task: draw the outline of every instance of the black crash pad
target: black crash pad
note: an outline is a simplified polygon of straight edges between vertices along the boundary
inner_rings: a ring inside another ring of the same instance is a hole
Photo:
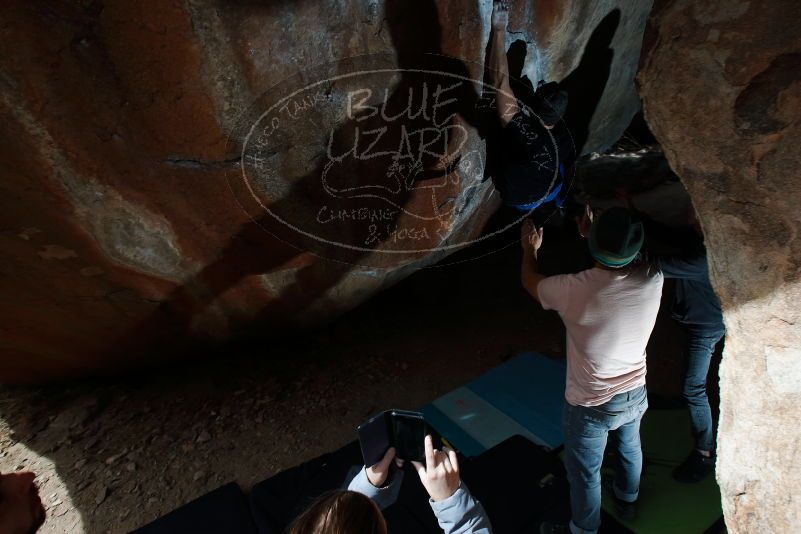
[[[230,483],[185,505],[136,531],[137,534],[195,533],[237,533],[283,534],[291,522],[317,498],[325,492],[343,487],[354,466],[361,466],[362,459],[358,443],[353,442],[340,449],[284,471],[254,486],[250,495],[250,506],[238,485]],[[491,520],[495,534],[520,534],[536,532],[542,519],[566,519],[568,515],[568,489],[562,465],[557,455],[542,448],[521,436],[515,436],[473,458],[460,457],[460,468],[463,480],[475,497],[481,501]],[[442,532],[428,503],[428,497],[413,468],[408,466],[397,502],[383,511],[391,534],[438,534]]]
[[[232,482],[200,497],[156,520],[134,531],[134,534],[216,534],[222,533],[231,534],[255,534],[257,531],[254,525],[245,495],[237,484]]]
[[[328,453],[297,466],[283,471],[266,480],[255,485],[250,492],[250,505],[256,525],[260,534],[282,534],[288,525],[318,497],[328,491],[339,488],[343,485],[352,466],[362,464],[362,457],[358,442],[353,442],[336,451]]]
[[[483,453],[460,464],[462,478],[476,499],[481,502],[490,518],[495,534],[518,534],[539,532],[539,525],[543,520],[564,521],[569,520],[569,489],[563,465],[558,455],[533,443],[524,437],[517,434]]]
[[[521,534],[537,531],[542,518],[561,519],[568,517],[568,489],[561,461],[555,454],[538,446],[521,436],[514,436],[478,456],[468,459],[460,457],[460,467],[463,479],[475,497],[481,501],[491,520],[495,534]],[[250,498],[254,519],[261,534],[280,534],[315,499],[327,491],[342,487],[352,467],[362,463],[358,443],[354,442],[338,450],[282,472],[254,486]],[[428,503],[428,496],[413,469],[408,466],[397,502],[384,511],[390,532],[394,534],[442,534]]]

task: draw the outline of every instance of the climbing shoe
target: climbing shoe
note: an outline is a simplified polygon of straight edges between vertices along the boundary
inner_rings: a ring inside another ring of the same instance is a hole
[[[636,501],[632,502],[625,501],[617,497],[614,488],[614,482],[612,477],[604,477],[602,480],[602,485],[607,491],[613,500],[616,512],[623,520],[633,521],[637,516],[637,505]]]
[[[698,483],[715,470],[715,456],[708,457],[703,455],[694,449],[684,461],[673,470],[673,478],[678,481],[684,483]]]

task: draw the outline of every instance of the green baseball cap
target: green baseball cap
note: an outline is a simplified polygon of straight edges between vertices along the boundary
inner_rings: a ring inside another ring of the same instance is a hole
[[[644,229],[642,223],[634,213],[624,207],[613,207],[603,212],[592,224],[589,232],[588,241],[590,252],[594,259],[606,267],[617,268],[626,266],[636,258],[644,241]]]

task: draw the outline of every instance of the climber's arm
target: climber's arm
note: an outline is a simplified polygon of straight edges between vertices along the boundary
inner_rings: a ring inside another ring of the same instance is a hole
[[[523,254],[521,270],[521,282],[524,288],[535,300],[540,301],[538,289],[539,283],[547,277],[539,272],[537,263],[537,255],[543,239],[543,229],[536,229],[530,220],[526,220],[521,229],[521,242],[523,250]]]
[[[509,18],[508,6],[505,2],[495,1],[493,5],[490,56],[490,64],[492,84],[495,90],[498,115],[502,126],[506,126],[519,111],[517,100],[512,91],[509,81],[509,71],[505,45],[506,31]]]

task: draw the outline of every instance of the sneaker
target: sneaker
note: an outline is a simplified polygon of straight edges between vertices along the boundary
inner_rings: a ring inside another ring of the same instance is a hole
[[[703,455],[694,449],[684,461],[673,470],[673,478],[678,481],[684,483],[698,483],[715,470],[715,456],[708,457]]]
[[[609,493],[613,500],[617,514],[623,519],[629,521],[635,520],[637,516],[637,502],[635,501],[631,502],[625,501],[617,497],[614,488],[614,482],[612,477],[604,477],[602,480],[602,486]]]
[[[569,526],[566,524],[559,523],[547,521],[545,521],[540,524],[540,534],[570,534],[571,532]]]

